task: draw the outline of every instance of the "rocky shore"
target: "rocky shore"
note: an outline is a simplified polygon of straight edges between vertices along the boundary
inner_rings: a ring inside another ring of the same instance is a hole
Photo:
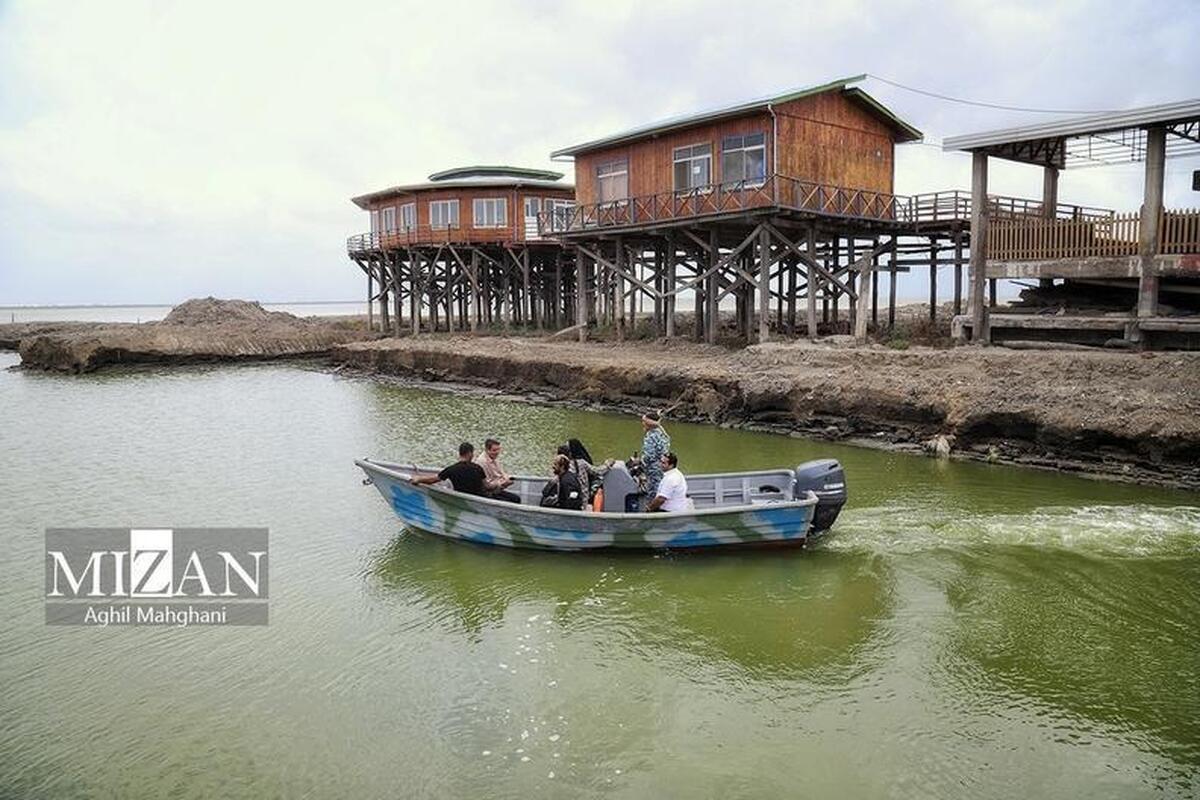
[[[269,312],[255,302],[209,298],[189,300],[173,309],[163,321],[147,323],[24,323],[0,325],[0,348],[19,350],[23,366],[80,373],[92,371],[110,364],[153,363],[184,363],[219,360],[246,360],[323,355],[337,345],[374,337],[360,323],[312,318],[300,318],[284,312]]]
[[[738,350],[681,342],[580,343],[526,338],[424,336],[337,345],[330,356],[339,367],[427,382],[450,381],[497,388],[538,401],[617,409],[667,407],[672,418],[791,433],[874,446],[926,451],[936,455],[1033,466],[1160,485],[1200,489],[1200,353],[1124,353],[963,348],[894,350],[882,347],[847,348],[803,342],[760,345]]]

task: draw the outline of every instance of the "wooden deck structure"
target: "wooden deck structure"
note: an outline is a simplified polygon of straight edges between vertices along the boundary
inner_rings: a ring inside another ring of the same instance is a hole
[[[1156,339],[1177,346],[1200,346],[1200,315],[1165,317],[1160,313],[1160,293],[1200,294],[1200,210],[1167,210],[1163,204],[1165,164],[1168,158],[1200,155],[1200,99],[1075,118],[1057,122],[948,138],[944,148],[973,153],[973,197],[987,192],[989,156],[1041,167],[1046,202],[1056,197],[1060,170],[1070,167],[1136,162],[1144,162],[1144,190],[1140,210],[1101,217],[1075,218],[1049,215],[997,220],[986,207],[971,220],[979,241],[971,256],[971,314],[955,322],[961,337],[989,343],[999,331],[1075,332],[1055,338],[1102,338],[1116,323],[1126,341],[1145,345]],[[1076,317],[1068,322],[1037,315],[992,315],[982,300],[984,281],[1017,277],[1082,284],[1097,283],[1128,290],[1130,312],[1123,317]]]
[[[897,274],[927,267],[931,319],[939,313],[939,269],[953,272],[954,314],[963,311],[963,269],[970,252],[972,197],[963,191],[906,196],[893,193],[894,146],[922,136],[856,86],[860,76],[773,97],[668,120],[559,150],[552,156],[576,160],[576,205],[568,214],[541,216],[541,231],[576,248],[578,316],[613,326],[620,337],[646,307],[659,335],[674,336],[678,303],[690,300],[695,337],[714,343],[722,331],[721,303],[733,305],[736,336],[747,342],[769,340],[773,330],[791,335],[843,332],[865,340],[870,326],[895,325]],[[996,219],[1040,218],[1047,213],[1070,219],[1106,218],[1110,211],[988,195],[980,201]],[[887,274],[886,323],[880,321],[880,274]],[[839,306],[845,301],[848,314],[844,329]]]
[[[572,185],[561,183],[562,173],[498,166],[472,166],[434,173],[426,183],[398,186],[353,198],[354,203],[370,213],[371,231],[347,239],[347,254],[367,277],[369,324],[375,326],[374,304],[378,304],[379,330],[399,335],[402,330],[473,330],[493,324],[541,327],[572,324],[576,305],[572,296],[574,255],[557,241],[540,236],[537,219],[543,211],[552,218],[571,210],[574,194]]]
[[[564,185],[558,173],[500,167],[473,167],[434,174],[427,183],[396,187],[353,199],[372,215],[371,231],[348,239],[349,256],[364,272],[384,330],[471,330],[499,324],[575,330],[582,341],[592,326],[603,326],[621,338],[650,323],[654,335],[767,342],[773,335],[853,334],[858,340],[895,325],[899,274],[927,269],[930,320],[937,321],[941,297],[951,295],[956,330],[988,330],[970,322],[996,304],[997,279],[1073,275],[1085,265],[1091,275],[1116,280],[1138,279],[1145,263],[1156,277],[1200,271],[1195,248],[1200,221],[1198,212],[1159,211],[1149,235],[1146,216],[1058,202],[1058,169],[1067,145],[1011,142],[981,145],[990,154],[1047,163],[1041,198],[998,197],[986,192],[986,157],[976,153],[973,189],[903,196],[894,192],[894,148],[922,135],[856,86],[858,77],[654,123],[556,151],[552,158],[575,160],[576,186]],[[1132,332],[1176,329],[1150,314]],[[1200,128],[1189,122],[1169,122],[1164,129],[1195,138]],[[968,293],[963,283],[967,264],[976,265]],[[1141,140],[1154,159],[1154,136]]]

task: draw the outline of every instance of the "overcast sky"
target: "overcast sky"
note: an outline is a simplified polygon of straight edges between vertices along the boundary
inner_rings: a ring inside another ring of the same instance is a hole
[[[1200,96],[1200,2],[876,3],[840,2],[420,2],[8,2],[0,0],[0,304],[171,303],[206,293],[274,301],[358,299],[366,286],[344,252],[344,237],[368,228],[367,218],[347,198],[457,165],[498,162],[547,168],[550,150],[657,118],[864,72],[947,95],[1038,108],[1113,109]],[[936,142],[948,135],[1050,118],[947,103],[871,81],[863,87]],[[898,146],[896,190],[907,193],[969,186],[969,157],[928,145]],[[1140,165],[1065,172],[1059,199],[1132,211],[1140,202]],[[992,162],[994,192],[1040,195],[1038,170]],[[1200,207],[1200,196],[1190,191],[1190,172],[1198,163],[1168,162],[1167,203]]]

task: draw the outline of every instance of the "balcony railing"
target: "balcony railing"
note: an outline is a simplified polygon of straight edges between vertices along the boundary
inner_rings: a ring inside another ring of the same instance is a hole
[[[368,232],[349,237],[347,241],[347,252],[354,253],[399,249],[409,246],[424,245],[493,243],[512,243],[515,239],[513,225],[506,224],[502,227],[482,227],[462,226],[436,227],[423,225],[392,230]]]
[[[731,214],[769,208],[786,209],[826,216],[912,224],[969,221],[971,214],[971,193],[955,191],[907,196],[869,190],[840,187],[777,174],[760,181],[713,184],[682,191],[664,192],[614,201],[579,205],[572,208],[538,214],[538,225],[542,236],[552,236],[599,229],[628,227]],[[1029,199],[989,195],[989,215],[996,219],[1042,217],[1043,204]],[[1055,210],[1056,219],[1103,219],[1113,216],[1110,210],[1059,203]]]
[[[1045,219],[1032,217],[1021,219],[999,219],[988,223],[987,259],[1003,261],[1032,261],[1092,257],[1133,256],[1139,253],[1141,224],[1139,212],[1133,212],[1101,218],[1067,218]],[[1164,211],[1159,226],[1159,239],[1155,252],[1163,254],[1185,254],[1200,253],[1200,210]]]
[[[917,223],[930,223],[954,221],[970,221],[972,194],[968,191],[953,190],[940,192],[914,195],[909,198],[906,220]],[[1042,218],[1044,205],[1041,201],[1001,195],[988,195],[988,214],[992,220]],[[1060,203],[1055,206],[1055,219],[1107,219],[1114,215],[1114,210]]]

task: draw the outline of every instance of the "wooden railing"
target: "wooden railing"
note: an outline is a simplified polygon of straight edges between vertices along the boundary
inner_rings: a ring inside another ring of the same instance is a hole
[[[760,181],[713,184],[684,191],[666,192],[601,203],[583,204],[565,211],[543,212],[538,216],[538,227],[543,237],[600,229],[630,227],[688,219],[732,214],[766,208],[780,208],[826,216],[891,221],[909,224],[970,221],[971,197],[969,192],[954,191],[907,196],[869,190],[840,187],[777,174]],[[1041,202],[1021,198],[989,195],[989,215],[996,219],[1042,217],[1043,209]],[[1054,214],[1059,219],[1107,219],[1114,213],[1110,210],[1059,203]]]
[[[1160,243],[1159,252],[1166,254],[1200,254],[1200,209],[1165,211],[1160,224]]]
[[[350,254],[397,249],[408,246],[421,245],[494,243],[512,243],[516,239],[512,226],[479,228],[467,226],[437,227],[423,225],[393,230],[368,232],[349,237],[347,241],[347,250]]]
[[[1098,219],[1048,219],[1031,217],[1022,219],[999,219],[990,221],[988,228],[987,257],[992,260],[1009,261],[1032,261],[1071,258],[1138,255],[1140,245],[1140,213],[1131,212]],[[1160,224],[1156,253],[1173,254],[1200,253],[1200,210],[1164,211]]]

